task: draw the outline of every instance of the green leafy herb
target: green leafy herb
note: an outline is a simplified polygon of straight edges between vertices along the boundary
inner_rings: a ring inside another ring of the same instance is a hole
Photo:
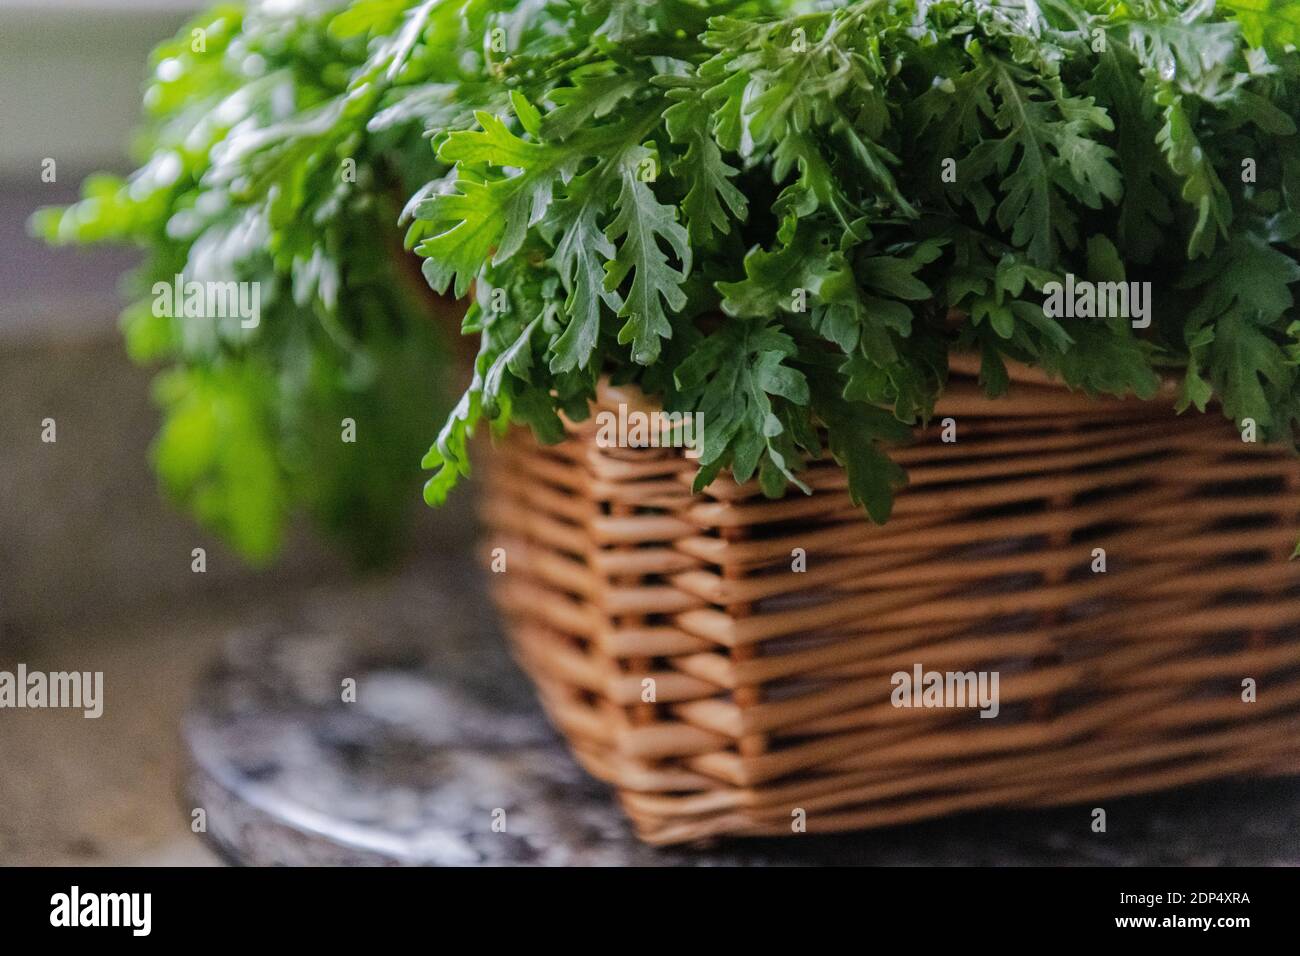
[[[1092,393],[1156,395],[1161,375],[1182,375],[1181,404],[1254,421],[1268,439],[1293,442],[1300,413],[1300,328],[1292,288],[1300,279],[1300,13],[1290,0],[886,0],[827,3],[772,0],[322,0],[307,4],[224,6],[206,18],[207,51],[191,51],[188,30],[157,54],[142,168],[126,182],[94,178],[77,206],[41,214],[36,226],[53,241],[134,240],[150,250],[139,288],[184,271],[263,281],[271,292],[260,329],[205,331],[151,314],[146,299],[127,309],[128,344],[140,359],[171,362],[158,393],[169,414],[157,451],[166,483],[251,552],[266,553],[296,501],[323,510],[388,503],[403,461],[363,464],[320,436],[320,423],[361,402],[404,451],[412,419],[404,402],[433,379],[439,352],[410,279],[413,251],[434,291],[473,296],[462,328],[480,340],[471,383],[425,457],[427,501],[440,504],[469,469],[469,437],[482,422],[527,424],[546,442],[563,437],[559,414],[582,418],[602,374],[639,385],[673,411],[702,413],[705,433],[697,488],[724,472],[783,495],[809,459],[828,452],[846,468],[852,498],[881,522],[905,477],[888,452],[931,414],[955,350],[981,355],[983,386],[994,396],[1008,389],[1007,361],[1027,362]],[[1151,323],[1048,314],[1044,289],[1069,277],[1151,283]],[[240,474],[258,476],[254,499],[231,492]]]

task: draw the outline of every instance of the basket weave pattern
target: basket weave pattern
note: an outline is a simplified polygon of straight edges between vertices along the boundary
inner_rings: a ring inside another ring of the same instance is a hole
[[[1017,382],[1008,397],[989,401],[970,380],[953,379],[937,412],[956,421],[956,443],[943,443],[937,425],[895,455],[911,476],[888,525],[873,527],[849,500],[844,473],[831,461],[814,464],[804,476],[815,492],[771,500],[722,478],[700,495],[689,491],[695,465],[677,449],[599,447],[592,422],[571,426],[568,441],[543,449],[521,431],[502,444],[490,469],[485,511],[489,549],[505,548],[506,572],[490,575],[517,653],[554,721],[588,770],[613,785],[644,840],[670,844],[725,835],[789,834],[800,810],[811,833],[886,825],[977,808],[1085,803],[1231,775],[1300,773],[1300,563],[1288,562],[1300,526],[1300,466],[1288,451],[1248,443],[1217,414],[1175,417],[1166,403],[1092,399],[1038,382]],[[907,709],[891,705],[891,674],[916,666],[939,671],[998,671],[1001,713],[983,720],[975,709]],[[605,387],[597,408],[647,407],[636,393]],[[1257,701],[1243,702],[1243,679],[1257,681]],[[806,553],[806,572],[793,571],[795,548]],[[1105,550],[1105,573],[1092,570],[1098,547]]]

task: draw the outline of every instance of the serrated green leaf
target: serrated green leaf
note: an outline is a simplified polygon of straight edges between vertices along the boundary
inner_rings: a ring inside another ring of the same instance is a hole
[[[619,289],[631,277],[618,315],[627,320],[619,332],[619,343],[632,345],[632,360],[644,365],[654,361],[660,350],[660,339],[672,336],[672,325],[667,312],[683,309],[687,300],[681,287],[691,267],[691,248],[688,233],[677,221],[675,208],[660,203],[642,175],[647,163],[657,162],[649,149],[639,148],[628,151],[620,165],[621,190],[618,201],[618,213],[605,231],[606,238],[618,248],[615,258],[606,264],[605,290],[611,292]],[[663,247],[668,248],[681,264],[674,267]]]

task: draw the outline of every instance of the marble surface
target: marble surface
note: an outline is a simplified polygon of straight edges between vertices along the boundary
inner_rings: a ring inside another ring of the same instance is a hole
[[[1088,807],[982,813],[853,835],[805,836],[658,850],[636,842],[609,791],[580,770],[543,718],[526,680],[509,659],[477,577],[459,564],[447,563],[382,589],[383,598],[348,605],[337,595],[302,605],[308,614],[282,615],[231,634],[220,660],[199,685],[184,723],[184,741],[190,763],[183,810],[205,810],[208,842],[228,861],[247,864],[604,865],[924,864],[1300,865],[1300,779],[1240,781],[1108,802],[1108,833],[1092,834]],[[356,680],[356,702],[343,702],[344,680]]]

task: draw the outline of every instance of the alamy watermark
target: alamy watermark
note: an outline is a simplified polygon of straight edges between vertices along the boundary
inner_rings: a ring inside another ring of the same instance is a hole
[[[103,692],[104,672],[51,672],[29,671],[26,664],[18,663],[16,672],[0,671],[0,709],[82,709],[84,718],[97,719],[103,714],[104,697]]]
[[[58,928],[98,927],[129,928],[136,937],[150,936],[151,929],[152,894],[147,892],[98,893],[81,891],[79,885],[73,885],[67,893],[57,893],[51,896],[50,926]]]
[[[604,448],[685,448],[684,457],[691,459],[699,458],[703,449],[703,416],[699,413],[631,410],[621,402],[617,411],[603,410],[595,416],[597,446]]]
[[[1073,273],[1067,273],[1064,284],[1053,281],[1042,286],[1045,297],[1043,309],[1049,318],[1128,318],[1135,329],[1145,329],[1151,325],[1151,282],[1096,282],[1076,279]]]
[[[940,672],[936,671],[924,671],[921,664],[916,663],[911,672],[897,671],[891,677],[892,686],[891,703],[898,708],[980,708],[980,718],[996,718],[1000,710],[999,695],[999,671]]]
[[[152,311],[155,317],[227,319],[232,318],[239,319],[241,327],[247,329],[256,328],[260,322],[261,289],[258,281],[186,281],[181,274],[176,274],[172,282],[158,281],[152,287],[153,300]]]

